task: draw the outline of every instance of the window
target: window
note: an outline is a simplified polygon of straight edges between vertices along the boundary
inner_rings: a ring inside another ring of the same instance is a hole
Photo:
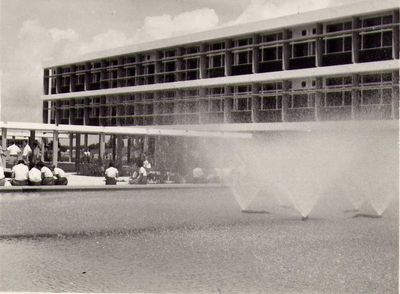
[[[282,105],[282,96],[280,95],[278,96],[266,96],[262,97],[261,109],[264,110],[270,110],[281,109]]]
[[[209,112],[223,112],[224,110],[224,100],[222,99],[213,99],[209,101]]]
[[[370,31],[360,32],[361,38],[361,49],[363,50],[368,49],[388,47],[392,46],[392,28],[379,28]],[[392,23],[393,19],[392,15],[388,15],[384,16],[362,19],[362,27],[365,28],[384,25]]]
[[[328,107],[334,107],[348,105],[346,106],[351,105],[351,92],[349,91],[342,91],[338,92],[330,92],[326,93],[325,101],[324,105]]]
[[[223,87],[216,87],[218,88],[214,88],[208,89],[208,96],[220,96],[224,95],[224,91],[225,92]]]
[[[219,68],[224,67],[225,63],[225,58],[224,60],[225,55],[223,54],[219,54],[217,55],[213,55],[209,56],[209,68]]]
[[[235,47],[239,47],[249,45],[253,44],[252,43],[252,38],[245,38],[243,39],[235,40]]]
[[[236,111],[250,111],[251,109],[251,98],[247,97],[243,98],[235,98],[233,102],[233,110]]]
[[[282,46],[276,46],[274,47],[267,47],[261,48],[261,52],[262,52],[261,56],[261,60],[262,62],[273,61],[282,60]]]
[[[366,74],[361,77],[361,85],[363,86],[363,90],[361,91],[362,101],[362,105],[369,105],[392,104],[392,87],[391,89],[392,81],[392,73],[380,73],[378,74]]]
[[[300,94],[293,94],[292,96],[291,103],[291,107],[294,108],[305,108],[314,107],[315,105],[315,93],[308,93],[302,94],[298,93]]]
[[[237,65],[250,64],[252,63],[252,51],[241,51],[237,52],[234,52],[234,60],[233,65]]]
[[[315,54],[315,42],[313,41],[311,42],[296,43],[291,45],[292,51],[291,51],[293,59],[294,58],[305,57],[314,56]]]
[[[209,46],[209,51],[213,51],[218,50],[225,49],[225,42],[221,42],[217,43],[211,44]]]

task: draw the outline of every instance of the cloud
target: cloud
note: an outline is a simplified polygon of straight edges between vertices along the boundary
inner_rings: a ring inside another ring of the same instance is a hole
[[[234,20],[225,24],[226,25],[231,25],[250,22],[255,21],[266,19],[274,18],[286,15],[296,14],[302,12],[320,9],[332,6],[336,6],[342,4],[346,2],[356,2],[352,0],[295,0],[297,1],[289,0],[252,0],[249,6]]]
[[[159,16],[149,16],[145,18],[143,26],[134,34],[133,39],[137,42],[143,42],[158,39],[165,38],[208,30],[215,28],[218,25],[219,21],[218,15],[216,14],[215,10],[207,8],[202,8],[187,12],[186,12],[173,16],[166,14]]]

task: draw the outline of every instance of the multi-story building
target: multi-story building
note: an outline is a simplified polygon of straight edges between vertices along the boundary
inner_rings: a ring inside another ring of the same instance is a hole
[[[203,124],[344,120],[373,119],[398,119],[399,97],[399,4],[397,0],[373,1],[364,2],[229,27],[93,53],[66,60],[55,60],[44,63],[43,123],[111,126]]]

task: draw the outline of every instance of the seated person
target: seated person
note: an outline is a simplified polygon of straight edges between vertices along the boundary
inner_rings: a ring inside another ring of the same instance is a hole
[[[192,172],[193,180],[194,183],[204,183],[205,181],[205,175],[202,169],[203,168],[197,167],[195,168],[194,168]]]
[[[3,167],[0,165],[0,186],[5,186],[5,183],[6,181]]]
[[[147,172],[145,168],[143,166],[143,162],[138,162],[138,164],[137,171],[134,172],[132,176],[129,180],[129,184],[147,184]]]
[[[41,172],[37,167],[35,164],[29,171],[28,174],[29,185],[36,186],[37,186],[41,185],[42,181],[42,176]]]
[[[109,166],[110,167],[105,170],[105,184],[108,185],[116,185],[116,184],[118,180],[118,169],[115,168],[113,163],[111,162],[110,162]]]
[[[55,185],[66,185],[68,184],[68,180],[67,179],[64,171],[60,168],[53,165],[52,168],[54,177],[56,178],[54,182],[55,182]]]
[[[23,160],[19,160],[16,165],[12,168],[12,177],[11,184],[14,186],[23,186],[28,185],[28,175],[29,171],[28,166],[26,166],[24,161]]]
[[[39,167],[42,175],[42,185],[54,185],[54,177],[52,172],[43,162],[39,162],[38,165],[38,169]]]

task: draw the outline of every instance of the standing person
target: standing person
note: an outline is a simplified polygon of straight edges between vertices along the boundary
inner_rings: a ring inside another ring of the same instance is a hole
[[[55,167],[53,164],[52,168],[53,174],[56,179],[55,178],[55,182],[54,180],[55,185],[67,185],[68,183],[68,181],[65,174],[64,170],[58,167]]]
[[[42,176],[41,172],[38,168],[37,165],[33,165],[29,171],[28,174],[29,185],[33,186],[37,186],[41,185],[42,181]]]
[[[21,150],[15,143],[15,141],[10,142],[12,143],[7,149],[7,150],[9,153],[10,160],[9,161],[10,165],[13,166],[17,163],[18,159],[18,156],[21,151]]]
[[[38,141],[35,141],[34,145],[32,161],[34,164],[40,163],[42,154],[40,146]]]
[[[29,171],[28,166],[26,166],[23,160],[19,160],[17,164],[18,165],[13,166],[12,171],[12,177],[11,184],[14,186],[23,186],[28,185],[28,175]]]
[[[118,169],[115,168],[113,162],[110,162],[109,166],[110,167],[105,170],[105,184],[108,185],[116,185],[116,184],[118,180]]]
[[[25,141],[24,139],[23,144],[22,159],[24,160],[26,164],[29,164],[31,155],[32,154],[32,150],[26,140]]]
[[[42,177],[42,185],[54,185],[54,179],[52,171],[42,162],[39,162],[38,165],[38,169],[39,167]]]
[[[0,165],[0,186],[4,186],[6,181],[3,167]]]

